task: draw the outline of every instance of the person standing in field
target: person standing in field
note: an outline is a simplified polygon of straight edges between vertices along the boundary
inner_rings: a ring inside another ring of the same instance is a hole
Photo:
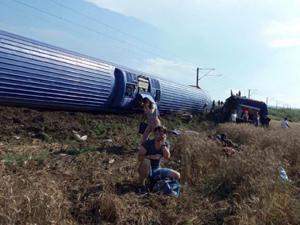
[[[254,120],[254,125],[256,126],[260,126],[260,115],[258,111],[255,113]]]
[[[249,114],[248,110],[245,110],[243,113],[242,120],[243,118],[244,122],[248,122],[249,120]]]
[[[142,103],[144,112],[146,114],[147,118],[147,126],[143,134],[141,143],[143,143],[148,139],[150,134],[156,127],[161,125],[161,123],[159,117],[159,112],[156,103],[152,102],[151,102],[149,98],[144,98]]]
[[[230,117],[231,122],[236,123],[237,119],[237,114],[236,110],[233,110],[231,114],[231,119]]]

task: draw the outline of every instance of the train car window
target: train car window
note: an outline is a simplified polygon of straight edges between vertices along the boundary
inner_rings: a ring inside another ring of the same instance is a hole
[[[135,90],[135,86],[131,84],[126,84],[126,89],[125,96],[130,97],[132,98]]]
[[[142,76],[139,76],[138,79],[138,86],[139,90],[141,90],[147,92],[149,91],[149,85],[150,87],[149,82],[150,81],[146,78]]]
[[[151,88],[160,89],[159,81],[155,79],[151,79]]]
[[[136,74],[131,73],[127,72],[126,71],[126,76],[127,82],[134,83],[136,83]]]

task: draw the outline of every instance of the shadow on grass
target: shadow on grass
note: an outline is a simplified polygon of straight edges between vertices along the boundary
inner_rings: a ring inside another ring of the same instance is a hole
[[[206,196],[208,196],[212,197],[215,201],[219,201],[224,200],[230,198],[232,198],[234,192],[243,181],[243,177],[238,176],[233,179],[226,179],[217,176],[217,177],[208,178],[205,182],[202,191]]]
[[[121,183],[116,183],[115,186],[115,191],[117,195],[122,195],[133,192],[136,192],[136,185],[134,183],[130,182],[123,182]]]
[[[103,192],[103,186],[101,185],[95,185],[93,186],[71,190],[68,194],[68,197],[71,203],[70,212],[73,218],[80,224],[99,224],[101,221],[101,217],[99,209],[97,205],[92,204],[93,201],[95,197],[96,197],[100,194],[99,193]]]
[[[97,152],[115,155],[120,155],[133,154],[137,151],[134,149],[130,150],[127,148],[123,146],[112,146],[108,147],[87,147],[75,148],[71,148],[64,150],[59,151],[52,153],[54,155],[65,154],[73,156],[79,155],[83,153],[90,152]]]

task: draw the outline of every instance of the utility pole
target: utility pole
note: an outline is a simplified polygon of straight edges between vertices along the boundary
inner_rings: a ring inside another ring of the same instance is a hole
[[[268,105],[268,97],[266,97],[266,105]]]
[[[199,69],[201,68],[197,67],[197,76],[196,83],[196,87],[199,87]]]
[[[200,80],[205,77],[208,76],[222,76],[222,74],[208,74],[212,71],[216,69],[214,68],[200,68],[198,66],[196,71],[197,73],[196,83],[196,87],[200,88],[199,87],[199,80]],[[199,77],[200,69],[201,71],[203,70],[207,71],[207,72],[203,74],[203,75]]]
[[[256,89],[248,89],[248,97],[250,100],[251,97],[251,93],[253,95],[257,93],[259,91]]]

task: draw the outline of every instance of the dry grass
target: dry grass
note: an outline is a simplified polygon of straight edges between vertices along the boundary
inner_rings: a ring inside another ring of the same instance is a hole
[[[300,218],[297,212],[300,210],[299,189],[299,155],[300,139],[299,135],[300,131],[298,125],[292,126],[295,128],[288,130],[283,130],[274,124],[270,129],[262,129],[247,125],[223,124],[216,128],[217,132],[225,133],[235,141],[241,145],[239,153],[229,158],[222,153],[222,147],[218,146],[211,140],[206,138],[206,134],[195,136],[183,137],[178,143],[176,147],[176,156],[182,160],[181,166],[184,179],[191,187],[201,195],[209,198],[209,204],[214,205],[207,213],[216,218],[220,215],[221,220],[212,223],[215,224],[300,224]],[[284,184],[278,180],[278,169],[279,165],[283,165],[292,181],[288,184]],[[221,202],[221,212],[218,206]],[[202,224],[210,223],[208,220]]]
[[[69,204],[60,188],[58,183],[48,174],[46,174],[41,171],[35,172],[31,171],[30,173],[20,173],[18,172],[10,174],[6,174],[1,177],[0,190],[0,224],[58,224],[56,223],[72,224],[72,221],[68,217],[68,213]]]
[[[141,117],[134,116],[92,115],[81,113],[72,114],[64,112],[40,112],[29,110],[10,108],[1,108],[0,167],[0,224],[150,224],[176,224],[180,225],[195,224],[279,224],[300,224],[300,159],[299,155],[300,143],[300,124],[292,123],[292,129],[282,130],[278,123],[272,123],[268,130],[247,125],[225,124],[213,127],[206,123],[201,123],[197,117],[187,124],[177,118],[165,117],[163,122],[172,128],[193,129],[199,132],[172,139],[172,160],[165,165],[182,172],[182,196],[178,199],[153,194],[142,196],[135,194],[136,178],[136,148],[140,137],[135,133]],[[231,157],[226,156],[219,145],[206,137],[217,132],[226,133],[228,137],[240,145],[240,151]],[[292,182],[282,183],[278,177],[278,165],[283,165]],[[77,143],[72,134],[72,129],[88,135],[87,143]],[[112,142],[104,140],[111,137]],[[20,136],[20,140],[13,137]]]

